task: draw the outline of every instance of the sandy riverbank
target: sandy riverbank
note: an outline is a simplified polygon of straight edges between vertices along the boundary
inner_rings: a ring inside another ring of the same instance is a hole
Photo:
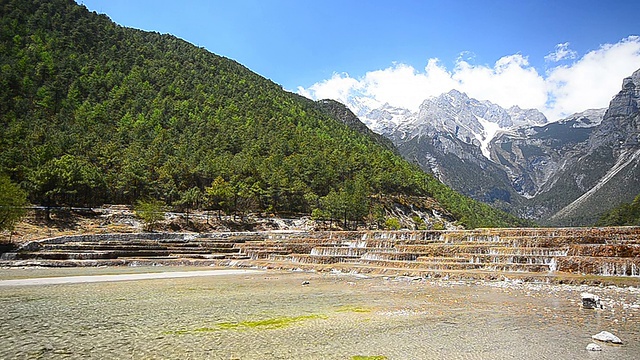
[[[258,270],[226,269],[220,269],[218,270],[182,271],[129,274],[118,274],[75,276],[47,277],[3,280],[0,280],[0,287],[15,286],[42,285],[72,284],[85,283],[126,281],[160,279],[167,279],[193,277],[233,275],[240,275],[255,274],[265,272]]]

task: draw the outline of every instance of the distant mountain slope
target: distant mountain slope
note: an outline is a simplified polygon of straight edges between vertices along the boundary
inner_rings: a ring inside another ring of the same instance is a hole
[[[541,126],[522,127],[513,131],[502,133],[491,142],[491,158],[506,169],[510,176],[512,183],[517,192],[528,198],[534,197],[548,185],[553,177],[567,162],[567,158],[576,152],[579,145],[587,140],[593,130],[601,121],[604,114],[604,110],[593,110],[574,115],[561,121]]]
[[[172,205],[188,208],[216,208],[229,211],[310,212],[314,210],[334,218],[357,220],[369,215],[376,208],[373,194],[394,194],[433,197],[460,222],[468,227],[487,226],[516,226],[524,222],[458,194],[380,145],[385,143],[343,124],[344,118],[324,106],[289,92],[235,62],[192,45],[173,36],[124,28],[70,0],[10,0],[0,5],[0,137],[0,173],[6,173],[28,191],[32,202],[44,205],[95,205],[107,202],[131,204],[140,199],[155,198]]]
[[[640,194],[638,194],[631,203],[624,203],[614,208],[603,214],[596,224],[598,226],[640,226]]]
[[[559,183],[564,184],[570,189],[580,188],[580,195],[550,217],[549,224],[571,224],[593,223],[604,213],[622,203],[630,203],[640,191],[640,69],[624,80],[622,89],[612,100],[600,124],[594,128],[588,139],[578,148],[574,163],[569,162],[556,176]],[[560,195],[554,186],[547,191],[547,196],[556,197]]]
[[[537,110],[523,110],[517,107],[504,109],[493,103],[469,98],[466,94],[453,90],[442,95],[425,100],[417,112],[385,106],[367,113],[363,118],[365,123],[369,124],[393,141],[405,158],[420,165],[422,169],[431,173],[453,188],[475,199],[505,210],[511,210],[525,200],[512,183],[511,174],[490,158],[492,141],[503,134],[526,124],[545,124],[548,120]]]
[[[537,220],[550,225],[590,225],[604,212],[622,202],[629,202],[640,190],[640,176],[638,172],[640,153],[638,119],[639,114],[638,97],[640,93],[640,71],[636,71],[633,75],[623,81],[623,89],[612,101],[609,109],[589,110],[548,125],[543,115],[535,110],[523,110],[516,107],[505,109],[489,102],[471,99],[456,90],[425,100],[416,113],[386,105],[363,115],[363,121],[392,140],[405,158],[416,163],[456,190],[476,199],[508,211],[518,216]]]

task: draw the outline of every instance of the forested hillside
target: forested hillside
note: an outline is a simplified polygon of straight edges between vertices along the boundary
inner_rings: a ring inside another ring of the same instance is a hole
[[[596,224],[598,226],[640,226],[640,194],[638,194],[631,203],[624,203],[606,213],[600,218]]]
[[[374,141],[338,121],[317,103],[285,91],[279,86],[229,59],[215,55],[173,36],[124,28],[70,0],[4,0],[0,9],[0,170],[27,191],[31,203],[45,205],[95,206],[105,203],[131,204],[142,199],[156,199],[170,205],[189,208],[207,208],[227,211],[316,212],[333,217],[364,218],[374,205],[370,201],[372,194],[402,194],[433,197],[467,227],[520,225],[520,220],[459,195]]]

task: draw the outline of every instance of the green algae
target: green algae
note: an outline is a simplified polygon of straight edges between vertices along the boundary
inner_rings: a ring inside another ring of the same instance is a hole
[[[179,335],[184,334],[192,334],[214,332],[228,330],[235,330],[240,331],[252,329],[267,330],[277,329],[292,325],[292,324],[308,320],[317,319],[327,319],[327,315],[313,314],[305,315],[293,317],[281,317],[252,321],[230,322],[223,322],[215,324],[213,327],[205,327],[189,330],[179,330],[166,332],[166,334],[175,334]]]
[[[364,313],[370,313],[372,310],[369,308],[358,306],[343,306],[338,308],[336,311],[339,312],[345,312]]]

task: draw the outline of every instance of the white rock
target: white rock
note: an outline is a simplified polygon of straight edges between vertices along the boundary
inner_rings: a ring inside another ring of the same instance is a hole
[[[602,332],[592,336],[592,339],[604,342],[608,342],[616,344],[622,344],[622,343],[621,339],[611,333],[606,331],[602,331]]]
[[[601,346],[598,345],[594,343],[591,343],[587,345],[586,350],[591,351],[600,351],[602,350]]]

